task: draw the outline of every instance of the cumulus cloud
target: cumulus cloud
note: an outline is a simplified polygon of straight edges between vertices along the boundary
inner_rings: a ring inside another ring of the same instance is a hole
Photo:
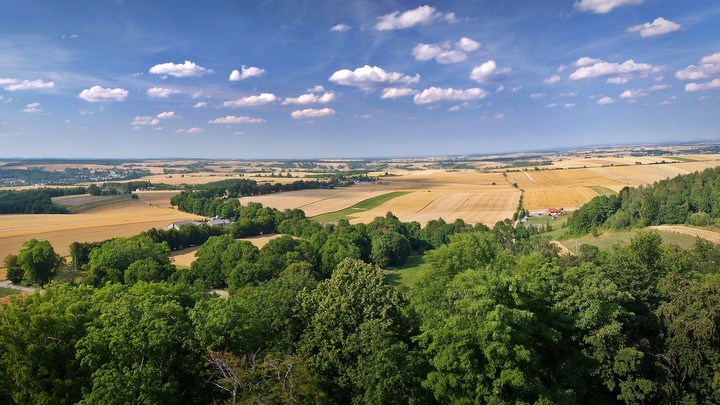
[[[14,84],[18,82],[18,80],[13,78],[0,78],[0,85],[5,86],[5,85]]]
[[[647,96],[648,94],[644,91],[641,89],[632,90],[628,89],[619,95],[620,98],[625,99],[634,99]]]
[[[133,120],[130,125],[137,127],[142,126],[154,126],[158,124],[159,124],[160,120],[158,118],[150,116],[136,116]]]
[[[398,87],[384,88],[381,95],[381,99],[391,99],[411,96],[417,93],[418,91],[410,88]]]
[[[654,85],[648,88],[648,90],[652,92],[666,89],[670,86],[664,84],[660,84],[658,85]]]
[[[578,67],[582,67],[597,64],[595,63],[603,62],[601,61],[603,60],[589,57],[582,57],[577,60],[577,61],[573,63],[573,66]]]
[[[482,44],[469,38],[464,37],[455,43],[445,42],[438,44],[426,44],[422,43],[415,46],[412,53],[416,60],[421,61],[435,59],[437,63],[448,64],[461,62],[467,59],[467,53],[475,51],[479,49]]]
[[[606,83],[611,84],[624,84],[629,82],[633,79],[629,76],[617,76],[619,77],[614,77],[606,79]]]
[[[416,104],[426,104],[449,100],[458,101],[465,101],[484,99],[488,94],[485,90],[478,88],[460,89],[446,88],[430,87],[415,95],[413,99]]]
[[[198,65],[193,62],[187,60],[182,64],[175,64],[171,62],[158,64],[149,69],[149,73],[165,76],[171,76],[180,78],[197,76],[198,78],[211,71]]]
[[[621,64],[617,63],[602,61],[597,62],[591,65],[587,65],[579,68],[568,77],[573,80],[589,79],[608,76],[627,77],[637,74],[646,74],[659,71],[659,68],[653,66],[645,63],[637,63],[632,60],[627,60]],[[618,81],[607,81],[610,83],[617,83],[624,79],[615,79]]]
[[[454,22],[456,19],[454,13],[443,13],[438,11],[433,7],[426,5],[401,13],[397,11],[378,17],[378,21],[374,27],[378,30],[391,30],[411,28],[417,25],[427,25],[437,21]]]
[[[223,105],[225,107],[235,108],[240,107],[255,106],[267,104],[277,101],[277,97],[271,93],[261,93],[263,94],[249,96],[234,100],[224,102]]]
[[[157,118],[159,119],[163,119],[178,118],[178,117],[175,113],[175,112],[170,111],[172,112],[164,112],[157,114]]]
[[[615,104],[616,102],[615,100],[610,97],[608,97],[606,96],[599,99],[597,102],[598,105],[606,105]]]
[[[25,113],[38,113],[42,111],[39,107],[40,107],[40,103],[36,102],[33,103],[27,104],[25,109],[23,109],[24,114]]]
[[[577,96],[577,92],[569,92],[565,93],[561,93],[557,96],[561,98],[566,97],[575,97]]]
[[[266,121],[266,120],[260,118],[256,118],[245,116],[227,116],[225,117],[221,117],[208,121],[208,123],[215,124],[239,124],[248,123],[252,124],[257,123],[262,123]]]
[[[79,93],[79,97],[89,102],[104,102],[115,101],[122,102],[127,98],[128,94],[127,90],[120,88],[104,88],[100,86],[93,86],[92,88],[86,89]]]
[[[685,89],[686,92],[690,92],[706,90],[713,90],[720,89],[720,79],[713,79],[712,81],[704,83],[690,83],[686,84]]]
[[[625,31],[630,32],[639,32],[642,38],[644,38],[662,35],[677,31],[681,29],[681,25],[665,19],[661,17],[657,17],[652,23],[646,23],[630,27]]]
[[[193,108],[202,108],[207,106],[209,104],[206,102],[199,102],[194,105],[193,104]]]
[[[598,14],[604,14],[609,12],[618,7],[638,5],[643,3],[643,0],[579,0],[574,3],[575,10],[583,11],[587,11]]]
[[[680,80],[693,80],[706,79],[718,74],[720,74],[720,53],[716,53],[702,58],[699,65],[690,65],[684,69],[675,73],[676,78]]]
[[[329,81],[342,85],[357,87],[363,89],[370,89],[387,84],[412,84],[417,83],[420,79],[420,75],[410,76],[397,72],[387,72],[379,67],[366,65],[352,71],[348,69],[339,70],[333,73],[329,79]]]
[[[333,32],[342,32],[347,31],[351,29],[351,26],[348,25],[343,23],[339,23],[330,28],[330,31]]]
[[[191,134],[204,132],[204,129],[197,127],[191,127],[193,128],[185,129],[179,129],[174,131],[174,132],[179,133],[187,133]]]
[[[309,93],[293,98],[287,98],[281,103],[284,105],[288,105],[292,104],[297,105],[311,104],[315,103],[320,104],[325,104],[334,101],[336,97],[335,93],[331,92],[325,92],[324,94],[318,95],[313,93]]]
[[[556,103],[551,103],[546,105],[546,108],[554,108],[558,106],[558,104]]]
[[[548,95],[545,93],[532,93],[530,96],[531,99],[537,99],[544,98]]]
[[[323,108],[321,109],[306,109],[294,111],[291,114],[292,119],[316,118],[323,117],[335,114],[335,110],[328,108]]]
[[[560,81],[561,79],[559,75],[554,75],[550,77],[543,80],[545,81],[542,81],[546,84],[554,84]]]
[[[566,103],[562,106],[565,108],[572,108],[576,106],[576,104],[574,103]]]
[[[238,81],[247,79],[251,77],[257,77],[261,76],[266,72],[265,69],[260,68],[256,67],[248,67],[244,65],[241,67],[241,71],[235,70],[232,71],[229,77],[229,81]]]
[[[180,91],[173,89],[158,87],[152,87],[147,90],[146,93],[149,97],[156,98],[169,98],[170,95],[180,93]]]
[[[313,93],[320,92],[324,92],[325,90],[323,86],[321,85],[316,85],[308,89],[307,90],[307,91]]]
[[[481,83],[489,83],[507,80],[509,77],[510,68],[499,68],[494,60],[489,60],[481,65],[473,68],[470,75],[470,78],[475,81]]]
[[[31,81],[29,80],[24,80],[21,82],[12,84],[8,84],[4,89],[8,91],[29,90],[38,90],[42,89],[53,88],[55,84],[51,81],[49,82],[45,82],[39,79]]]

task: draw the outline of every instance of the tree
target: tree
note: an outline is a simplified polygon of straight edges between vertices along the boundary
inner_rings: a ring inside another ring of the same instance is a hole
[[[24,276],[24,271],[22,267],[18,262],[18,256],[10,254],[4,258],[4,264],[6,268],[7,279],[16,284],[18,284],[23,280]]]
[[[168,244],[164,242],[160,243],[155,242],[148,236],[141,235],[129,238],[116,238],[91,251],[89,261],[87,265],[88,270],[82,282],[98,287],[107,282],[120,283],[125,282],[125,272],[135,261],[145,261],[144,270],[148,269],[148,261],[152,261],[158,266],[152,272],[156,275],[149,278],[166,277],[173,273],[174,267],[170,262],[170,252]],[[132,270],[134,274],[130,276],[129,281],[135,281],[140,280],[137,267]]]
[[[415,373],[420,369],[410,350],[408,332],[412,327],[403,310],[402,297],[392,287],[386,284],[383,273],[378,267],[355,260],[347,259],[339,264],[331,277],[323,282],[308,296],[304,303],[305,310],[313,314],[307,329],[300,344],[300,352],[307,357],[310,369],[318,374],[324,388],[340,403],[407,403],[416,395],[419,388]]]
[[[372,239],[371,259],[373,263],[383,268],[390,266],[397,266],[405,263],[410,253],[410,244],[407,238],[399,233],[392,231],[388,231],[377,236]]]
[[[329,278],[337,265],[337,264],[347,258],[356,259],[360,259],[361,254],[360,249],[345,238],[337,237],[331,237],[325,242],[320,250],[321,263],[320,270],[321,278]]]
[[[54,275],[57,269],[62,263],[62,259],[54,250],[49,241],[39,241],[36,239],[31,239],[24,243],[18,255],[17,264],[21,266],[23,270],[25,278],[30,282],[42,286],[46,285]]]

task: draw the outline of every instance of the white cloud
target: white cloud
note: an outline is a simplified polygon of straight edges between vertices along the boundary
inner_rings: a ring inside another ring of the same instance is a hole
[[[417,93],[418,91],[410,88],[394,87],[382,89],[381,99],[392,99],[402,97],[406,97],[411,96]]]
[[[414,100],[415,104],[426,104],[449,100],[458,101],[462,101],[477,100],[485,98],[489,94],[485,90],[478,88],[460,89],[431,87],[415,95]]]
[[[704,83],[690,83],[686,84],[685,89],[686,92],[690,92],[707,90],[711,90],[720,89],[720,79],[713,79],[712,81]]]
[[[480,48],[481,44],[469,38],[464,37],[454,44],[449,42],[445,42],[438,44],[426,44],[422,43],[415,46],[412,53],[416,60],[423,61],[433,59],[442,64],[448,64],[461,62],[467,59],[467,52],[473,52]]]
[[[558,67],[557,72],[560,73],[561,73],[565,71],[568,67],[567,65],[562,64]]]
[[[208,123],[215,124],[235,124],[252,123],[250,124],[257,123],[262,123],[266,121],[266,120],[260,118],[256,118],[245,116],[227,116],[218,118],[208,121]]]
[[[136,116],[133,120],[130,125],[138,127],[141,126],[154,126],[158,124],[159,124],[160,120],[158,118],[149,116]]]
[[[489,83],[502,81],[509,79],[508,73],[510,72],[510,68],[498,68],[496,62],[493,60],[489,60],[481,65],[473,68],[470,75],[470,78],[475,81],[481,83]]]
[[[674,95],[669,98],[660,102],[659,104],[662,105],[668,105],[672,103],[677,100],[677,96],[674,96]]]
[[[705,79],[715,75],[720,74],[720,53],[702,57],[699,66],[691,65],[680,71],[676,72],[675,77],[680,80],[694,80]]]
[[[248,67],[244,65],[241,68],[241,72],[237,70],[233,70],[230,75],[229,78],[230,81],[238,81],[247,79],[251,77],[257,77],[261,76],[266,72],[265,69],[260,68],[256,67]]]
[[[661,17],[657,17],[652,23],[646,23],[633,26],[627,29],[627,32],[639,32],[642,38],[644,38],[662,35],[677,31],[681,29],[681,25],[665,19]]]
[[[334,101],[336,97],[335,93],[331,92],[326,92],[321,95],[317,95],[313,93],[304,94],[295,98],[287,98],[281,103],[284,105],[294,104],[298,105],[311,104],[313,103],[324,104]]]
[[[455,15],[452,13],[443,13],[438,11],[433,7],[426,5],[401,13],[397,11],[378,17],[378,21],[374,27],[378,30],[392,30],[410,28],[419,25],[427,25],[437,21],[444,20],[448,22],[455,22]]]
[[[548,95],[545,93],[532,93],[530,96],[531,99],[538,99],[546,97]]]
[[[501,113],[495,113],[493,117],[496,119],[501,119],[505,117],[505,114]]]
[[[13,78],[0,78],[0,85],[5,86],[5,85],[14,84],[18,82],[18,80]]]
[[[187,60],[182,64],[176,64],[169,62],[155,65],[149,69],[149,73],[158,75],[178,77],[180,78],[197,76],[198,78],[211,71],[198,65],[193,62]]]
[[[324,92],[325,90],[323,86],[321,85],[317,85],[307,89],[307,91],[312,93],[319,92]]]
[[[560,81],[561,79],[559,75],[554,75],[550,77],[545,79],[544,78],[544,83],[547,84],[554,84]]]
[[[193,104],[193,108],[202,108],[207,106],[209,104],[206,102],[199,102],[194,105]]]
[[[643,0],[579,0],[574,3],[575,8],[580,11],[589,11],[598,14],[605,14],[618,7],[638,5],[643,3]]]
[[[316,118],[323,117],[335,114],[335,110],[328,108],[323,108],[321,109],[306,109],[294,111],[291,114],[291,118],[295,119]]]
[[[157,114],[157,118],[159,119],[163,119],[178,118],[178,117],[175,113],[175,112],[170,111],[172,112],[164,112]]]
[[[576,97],[577,95],[577,93],[575,92],[569,92],[565,93],[561,93],[557,96],[562,98],[565,97]]]
[[[180,91],[172,89],[159,87],[152,87],[147,90],[146,93],[149,97],[158,98],[167,98],[171,95],[180,93]]]
[[[658,71],[659,69],[649,64],[643,63],[637,63],[632,60],[627,60],[621,64],[602,61],[589,65],[584,66],[579,68],[569,76],[571,80],[589,79],[606,76],[626,76],[634,74],[645,74]]]
[[[21,82],[13,84],[10,84],[5,87],[5,90],[11,91],[26,90],[38,90],[42,89],[53,88],[55,84],[51,81],[49,82],[45,82],[39,79],[31,81],[29,80],[24,80]]]
[[[582,57],[577,60],[577,61],[573,63],[573,66],[578,67],[582,67],[597,64],[595,63],[603,62],[601,61],[603,60],[589,57]]]
[[[615,104],[616,102],[615,100],[610,97],[606,97],[608,96],[604,97],[603,97],[597,101],[597,104],[600,105],[606,105]]]
[[[551,103],[546,105],[546,108],[555,108],[559,105],[556,103]]]
[[[330,31],[335,32],[342,32],[347,31],[351,29],[351,26],[348,25],[343,23],[340,23],[330,28]]]
[[[607,79],[605,83],[612,84],[624,84],[629,82],[633,79],[629,76],[619,76],[617,77],[612,77]]]
[[[576,106],[576,104],[574,103],[566,103],[562,106],[565,108],[572,108]]]
[[[641,89],[632,90],[628,89],[619,95],[620,98],[625,99],[635,99],[640,97],[644,97],[648,95],[646,92]]]
[[[231,108],[253,106],[268,104],[277,101],[277,97],[271,93],[261,93],[263,94],[249,96],[234,100],[224,102],[222,106]]]
[[[23,112],[26,113],[37,113],[43,111],[38,107],[40,107],[40,103],[36,102],[28,104],[27,104],[25,109],[23,109]]]
[[[128,95],[128,91],[121,88],[116,88],[112,89],[99,86],[93,86],[92,88],[86,89],[79,93],[79,97],[89,102],[124,101]]]
[[[455,105],[457,106],[453,106],[449,108],[448,109],[447,111],[453,112],[461,110],[462,108],[463,107],[459,106]]]
[[[187,133],[191,134],[204,132],[204,129],[196,127],[191,127],[193,128],[185,129],[180,129],[173,131],[176,133]]]
[[[363,89],[369,89],[389,83],[410,84],[417,83],[421,77],[417,74],[414,76],[408,76],[398,72],[387,72],[379,67],[366,65],[352,71],[348,69],[339,70],[333,73],[329,79],[329,81],[342,85],[353,86]]]
[[[658,85],[654,85],[648,88],[648,90],[652,92],[666,89],[670,86],[664,84],[660,84]]]

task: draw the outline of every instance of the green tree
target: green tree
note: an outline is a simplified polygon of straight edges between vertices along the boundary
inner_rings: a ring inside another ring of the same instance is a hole
[[[410,253],[411,248],[408,239],[403,235],[397,232],[389,231],[376,236],[372,240],[371,259],[373,263],[383,268],[390,266],[397,266],[405,263]]]
[[[361,255],[360,249],[347,239],[340,237],[329,237],[320,250],[321,263],[320,272],[322,278],[329,278],[337,265],[337,264],[347,258],[354,259],[360,259]]]
[[[21,266],[25,277],[29,282],[43,286],[47,284],[54,275],[57,269],[62,263],[62,259],[54,250],[49,241],[39,241],[36,239],[31,239],[24,243],[18,255],[17,264]]]
[[[7,279],[11,281],[16,284],[18,284],[23,280],[24,276],[24,271],[22,267],[18,262],[18,256],[10,254],[6,256],[4,260],[4,264],[6,268]]]
[[[137,236],[129,238],[116,238],[105,243],[101,246],[92,250],[90,254],[90,259],[87,266],[88,270],[82,282],[98,287],[107,282],[120,283],[125,282],[125,272],[135,261],[146,261],[143,270],[147,270],[149,261],[154,262],[157,266],[155,270],[151,271],[156,276],[169,276],[173,271],[173,267],[170,261],[170,250],[166,242],[159,243],[155,242],[148,236]],[[138,271],[140,268],[136,267],[128,280],[133,281],[140,280]],[[147,273],[148,278],[150,273]]]

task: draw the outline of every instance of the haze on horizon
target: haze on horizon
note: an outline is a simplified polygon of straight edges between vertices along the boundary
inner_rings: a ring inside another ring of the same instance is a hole
[[[0,0],[0,157],[56,157],[145,158],[169,156],[203,158],[295,158],[456,155],[568,148],[587,145],[720,140],[720,6],[717,2],[657,0],[565,0],[553,2],[435,1],[413,2],[346,1],[340,2],[288,1],[155,2],[125,1],[68,2]]]

